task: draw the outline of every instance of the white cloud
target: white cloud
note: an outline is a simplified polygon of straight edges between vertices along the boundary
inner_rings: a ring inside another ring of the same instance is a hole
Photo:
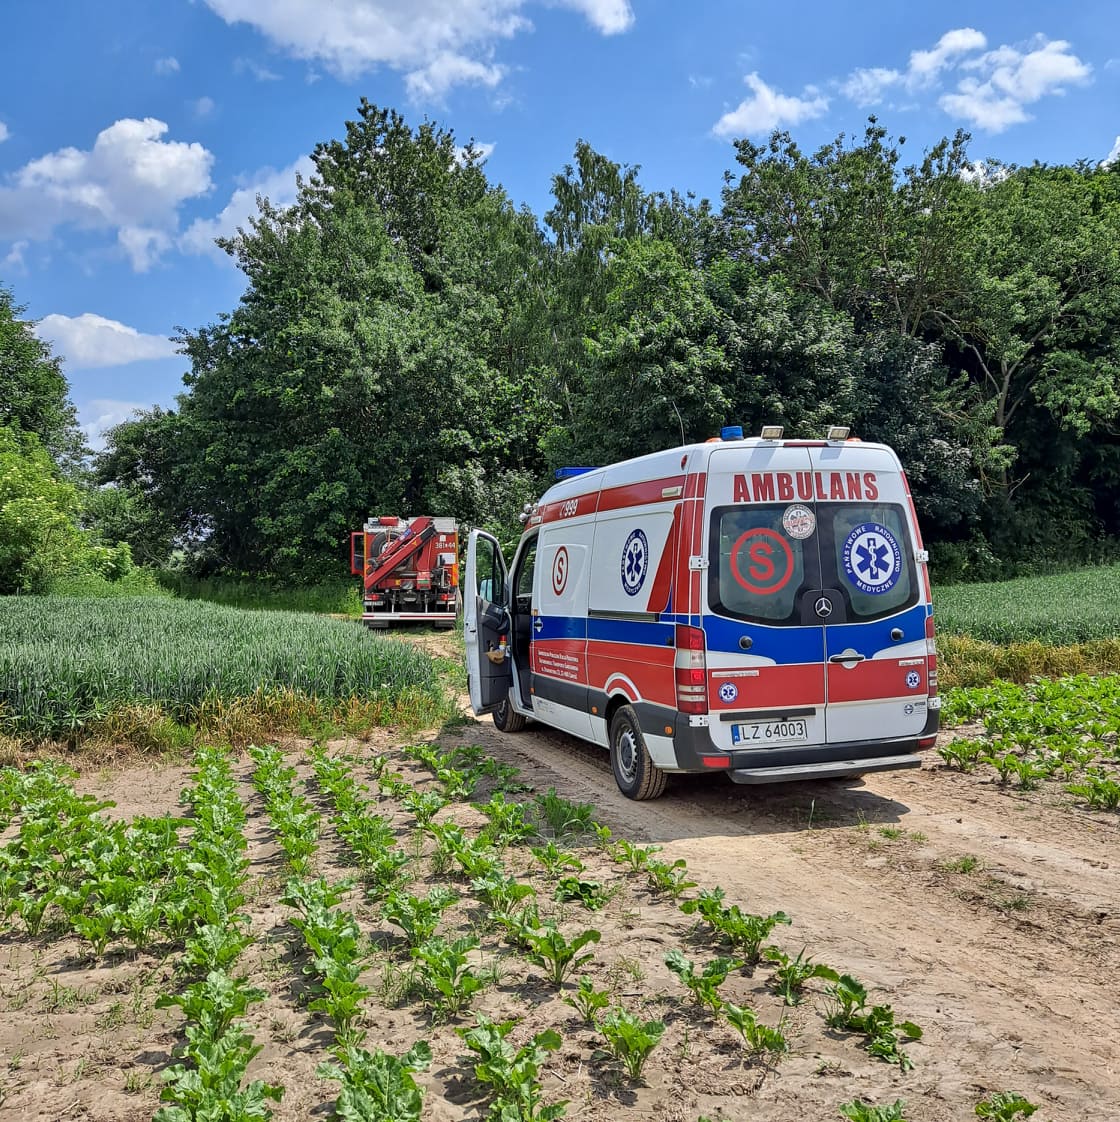
[[[1049,41],[1038,39],[1035,49],[1025,52],[1011,46],[1002,46],[964,64],[964,68],[975,72],[979,77],[967,76],[959,82],[956,92],[943,95],[938,103],[950,114],[961,117],[990,132],[1001,132],[1008,126],[1032,119],[1025,107],[1047,96],[1062,95],[1068,85],[1085,83],[1091,77],[1091,67],[1070,52],[1070,43],[1061,40]]]
[[[1109,167],[1120,160],[1120,135],[1118,135],[1109,153],[1100,163],[1100,167]]]
[[[505,72],[501,65],[489,65],[449,52],[443,52],[422,68],[409,72],[406,77],[406,87],[410,96],[418,100],[442,101],[447,92],[456,85],[478,84],[493,88],[499,84]]]
[[[152,409],[152,404],[109,399],[93,399],[80,405],[78,409],[79,424],[87,442],[93,451],[101,451],[105,446],[104,434],[107,430],[129,419],[138,411]]]
[[[496,147],[494,142],[487,143],[473,142],[473,146],[476,157],[476,163],[480,164],[486,161],[492,154]],[[456,149],[456,161],[461,165],[465,164],[466,160],[466,147],[462,146]]]
[[[4,122],[0,121],[0,143],[1,143],[8,139],[10,135],[8,128]]]
[[[33,330],[38,337],[50,343],[55,353],[62,357],[69,370],[121,365],[139,361],[172,357],[177,353],[176,344],[167,337],[142,333],[122,323],[91,313],[84,313],[75,317],[52,313],[35,323]]]
[[[199,98],[192,103],[193,112],[196,118],[202,119],[208,117],[214,112],[216,105],[213,99],[207,96],[204,96]]]
[[[56,227],[72,224],[85,229],[115,231],[119,243],[137,271],[145,271],[170,244],[178,225],[178,209],[185,200],[206,194],[211,189],[210,170],[214,156],[201,144],[161,140],[169,127],[160,120],[121,119],[99,133],[91,150],[64,148],[32,161],[9,177],[10,186],[0,186],[0,240],[46,239]]]
[[[501,41],[532,28],[523,11],[532,0],[411,0],[405,5],[396,0],[335,0],[327,5],[320,0],[204,0],[227,23],[246,23],[261,32],[275,45],[299,59],[320,63],[342,79],[352,79],[383,65],[404,73],[408,90],[414,96],[437,100],[455,85],[476,84],[492,87],[499,83],[506,69],[492,60],[495,47]],[[616,34],[627,30],[635,20],[629,0],[552,0],[553,4],[578,11],[602,34]]]
[[[933,82],[941,71],[952,64],[953,60],[963,54],[977,50],[982,50],[987,44],[986,37],[980,32],[971,28],[949,30],[940,39],[933,49],[915,51],[911,53],[907,75],[908,83],[912,85],[927,85]]]
[[[607,35],[616,34],[627,30],[633,25],[634,15],[628,0],[566,0],[565,6],[572,8],[584,14],[596,29]]]
[[[26,271],[26,264],[23,256],[30,244],[26,239],[14,243],[9,252],[0,262],[0,269],[8,271],[22,273]]]
[[[1011,173],[1009,168],[995,160],[981,160],[977,159],[960,168],[959,177],[966,182],[975,183],[982,187],[986,187],[1000,182],[1007,178]]]
[[[175,57],[164,57],[156,60],[154,64],[154,70],[157,75],[162,76],[168,76],[180,72],[180,65],[178,61]]]
[[[239,227],[247,227],[250,217],[258,215],[257,196],[266,197],[276,207],[292,206],[297,196],[297,175],[307,180],[315,170],[310,157],[303,156],[284,169],[264,168],[253,174],[245,184],[234,192],[229,202],[214,219],[196,219],[178,239],[179,249],[186,253],[211,256],[222,261],[230,260],[227,254],[214,244],[216,238],[233,236]]]
[[[829,102],[813,88],[807,89],[805,98],[791,97],[780,93],[765,84],[756,73],[751,73],[744,79],[754,95],[745,100],[734,110],[723,115],[711,130],[719,137],[732,137],[761,134],[786,125],[793,125],[821,116],[827,111]]]
[[[234,60],[234,70],[236,74],[248,74],[258,81],[278,81],[281,76],[251,58],[240,57]]]
[[[870,68],[855,70],[840,87],[842,93],[862,108],[878,104],[882,100],[885,90],[903,81],[903,75],[897,70],[881,68]]]
[[[973,28],[960,28],[945,32],[932,49],[911,51],[907,70],[878,67],[856,69],[840,86],[841,93],[861,107],[871,107],[882,102],[887,91],[903,87],[910,92],[935,85],[942,72],[958,63],[962,56],[984,48],[987,44],[986,36]]]
[[[882,101],[887,91],[897,87],[913,92],[941,88],[956,79],[955,88],[942,92],[937,102],[944,111],[993,133],[1031,119],[1026,107],[1046,96],[1061,94],[1067,85],[1087,82],[1092,68],[1072,53],[1069,43],[1061,40],[1049,41],[1039,34],[1026,47],[1003,45],[986,52],[987,38],[975,28],[960,28],[946,32],[932,49],[912,51],[906,71],[878,67],[855,70],[840,87],[842,93],[862,107],[873,106]]]

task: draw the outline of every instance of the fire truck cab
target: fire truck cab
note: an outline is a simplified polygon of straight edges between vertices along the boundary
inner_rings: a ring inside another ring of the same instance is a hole
[[[725,430],[725,437],[576,473],[556,484],[529,510],[522,538],[509,567],[495,538],[477,529],[469,535],[464,592],[465,634],[471,704],[477,714],[492,712],[497,728],[514,733],[530,718],[606,747],[618,787],[631,799],[660,796],[669,773],[719,771],[747,784],[842,776],[920,766],[918,751],[934,745],[940,712],[928,566],[905,474],[894,451],[883,445],[847,440],[847,430],[831,430],[828,440],[782,440],[780,429],[764,429],[762,438]]]

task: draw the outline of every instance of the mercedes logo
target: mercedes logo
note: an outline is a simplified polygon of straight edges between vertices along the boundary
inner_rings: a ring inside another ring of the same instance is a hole
[[[825,596],[820,596],[815,603],[815,611],[818,616],[822,618],[826,618],[831,615],[833,608],[831,600]]]

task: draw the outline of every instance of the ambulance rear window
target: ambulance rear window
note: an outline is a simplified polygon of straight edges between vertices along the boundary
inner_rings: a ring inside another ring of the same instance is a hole
[[[790,537],[782,528],[782,515],[788,504],[739,506],[716,511],[713,520],[713,556],[709,563],[709,590],[713,609],[732,615],[774,624],[794,622],[797,595],[805,582],[806,560],[804,553],[805,541]],[[810,548],[815,551],[816,545],[810,539]]]
[[[870,503],[822,504],[817,507],[822,536],[821,543],[823,569],[827,584],[842,591],[849,603],[849,618],[861,620],[874,619],[911,606],[917,601],[917,585],[909,529],[902,509],[899,505]]]
[[[910,532],[903,508],[897,504],[817,502],[737,505],[713,510],[710,532],[708,596],[711,609],[722,614],[769,625],[833,625],[879,619],[917,604],[918,588]],[[824,590],[839,593],[838,611],[824,624],[802,600],[807,595],[816,598]]]

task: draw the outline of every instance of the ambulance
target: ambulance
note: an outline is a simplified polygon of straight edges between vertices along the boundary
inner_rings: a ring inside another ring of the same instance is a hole
[[[607,748],[617,786],[631,800],[661,796],[671,773],[723,772],[742,785],[859,775],[917,766],[936,738],[940,706],[928,561],[903,467],[889,446],[849,439],[847,428],[830,428],[827,439],[782,439],[782,428],[767,425],[756,438],[727,427],[719,438],[592,469],[571,469],[526,512],[524,533],[509,567],[495,538],[478,529],[469,533],[464,592],[464,626],[471,704],[476,714],[492,713],[497,729],[516,733],[531,719]]]

